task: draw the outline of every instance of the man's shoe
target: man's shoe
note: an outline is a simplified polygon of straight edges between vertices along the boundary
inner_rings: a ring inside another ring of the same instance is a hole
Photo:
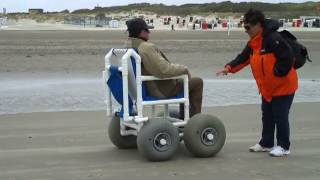
[[[281,157],[285,156],[290,155],[290,150],[286,150],[280,146],[277,146],[273,148],[272,151],[269,152],[269,155],[275,157]]]
[[[271,150],[271,148],[262,147],[260,144],[257,144],[249,148],[249,151],[252,152],[270,152]]]

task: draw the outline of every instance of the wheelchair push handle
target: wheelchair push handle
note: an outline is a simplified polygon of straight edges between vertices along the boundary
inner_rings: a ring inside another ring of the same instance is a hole
[[[119,49],[121,48],[113,48],[112,50],[112,54],[116,56],[123,54],[124,54],[130,49],[125,48]]]

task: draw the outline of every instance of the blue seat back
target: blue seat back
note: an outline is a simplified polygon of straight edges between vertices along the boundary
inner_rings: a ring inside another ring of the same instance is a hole
[[[107,84],[112,94],[115,99],[121,106],[121,110],[119,113],[119,117],[123,117],[123,110],[124,112],[123,103],[123,90],[122,73],[123,72],[119,71],[118,66],[114,65],[111,65],[109,69],[110,75]],[[144,101],[155,101],[160,99],[157,97],[152,96],[148,95],[146,84],[143,81],[142,86],[142,97]],[[137,96],[131,97],[128,93],[129,103],[129,115],[131,116],[135,115],[133,109],[133,105],[134,100],[136,103],[136,99],[131,99]],[[131,59],[131,63],[133,70],[134,74],[134,78],[136,78],[136,64],[135,60],[132,56]],[[166,98],[168,99],[172,99],[183,98],[184,95],[182,91],[175,96]],[[137,52],[136,48],[135,51]]]

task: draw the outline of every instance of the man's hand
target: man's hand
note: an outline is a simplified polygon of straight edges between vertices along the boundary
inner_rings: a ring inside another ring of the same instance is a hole
[[[216,76],[227,75],[229,72],[228,68],[224,68],[223,70],[219,70],[216,74]]]

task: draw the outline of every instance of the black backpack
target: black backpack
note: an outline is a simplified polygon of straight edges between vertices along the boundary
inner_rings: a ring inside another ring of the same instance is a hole
[[[296,37],[288,31],[286,30],[282,30],[284,31],[279,32],[282,38],[284,38],[286,41],[291,47],[294,53],[295,60],[294,67],[295,69],[299,69],[300,68],[304,65],[306,61],[312,62],[309,57],[307,49],[305,46],[298,42]]]

